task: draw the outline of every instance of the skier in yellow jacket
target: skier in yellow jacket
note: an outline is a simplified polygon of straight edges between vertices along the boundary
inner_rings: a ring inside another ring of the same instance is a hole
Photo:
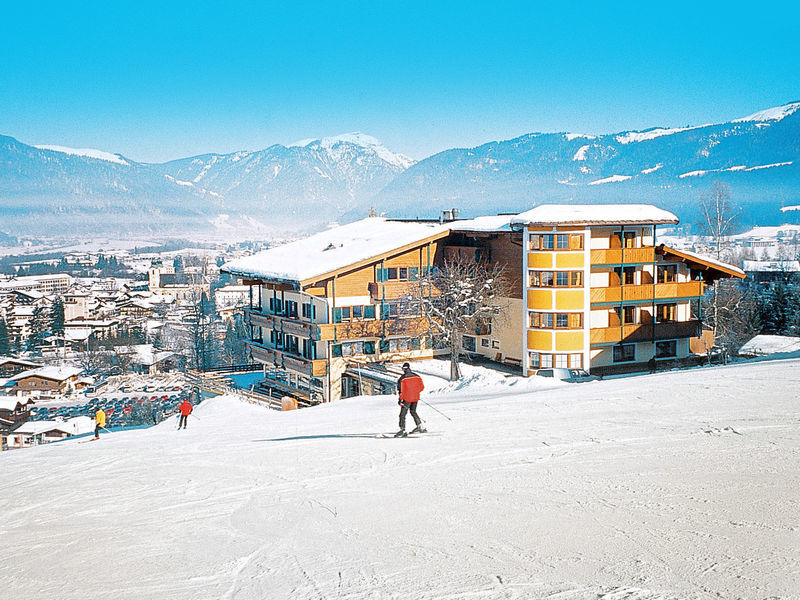
[[[95,421],[96,425],[95,430],[95,439],[99,439],[99,433],[101,428],[105,428],[106,422],[106,416],[104,411],[99,407],[95,415]]]

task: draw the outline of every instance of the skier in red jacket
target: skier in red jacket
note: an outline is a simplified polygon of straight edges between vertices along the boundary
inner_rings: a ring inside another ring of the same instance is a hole
[[[422,421],[417,413],[417,405],[420,398],[420,393],[424,388],[423,381],[419,375],[411,371],[409,363],[403,363],[403,373],[397,382],[399,397],[398,403],[401,407],[399,418],[399,430],[394,437],[405,437],[408,435],[405,430],[405,422],[408,411],[414,420],[416,426],[410,433],[425,433],[426,429],[422,426]]]
[[[182,403],[179,405],[178,409],[180,412],[180,417],[178,427],[178,429],[181,429],[181,425],[185,430],[188,421],[188,417],[191,413],[193,409],[192,404],[187,400],[189,399],[184,399]]]

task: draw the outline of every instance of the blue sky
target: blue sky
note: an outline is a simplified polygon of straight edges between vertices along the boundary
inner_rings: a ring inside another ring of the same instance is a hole
[[[156,162],[203,153],[261,149],[273,144],[360,130],[381,139],[389,148],[419,159],[449,147],[471,146],[535,131],[566,131],[592,133],[725,121],[800,98],[800,3],[694,3],[380,2],[184,3],[181,2],[27,3],[5,6],[0,24],[0,132],[28,143],[91,147],[123,154],[136,160]]]

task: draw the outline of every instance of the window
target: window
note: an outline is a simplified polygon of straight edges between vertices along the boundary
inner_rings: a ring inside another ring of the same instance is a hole
[[[613,363],[628,362],[635,360],[635,344],[621,344],[613,347]]]
[[[298,302],[291,300],[286,300],[285,303],[285,313],[287,317],[296,318],[298,317]]]
[[[492,340],[492,348],[495,349],[500,349],[500,341],[496,340]]]
[[[529,270],[529,287],[582,287],[583,271],[539,271]]]
[[[464,335],[462,337],[462,346],[466,351],[471,352],[476,352],[476,338],[472,336]]]
[[[336,323],[369,319],[375,319],[375,305],[356,305],[358,306],[342,307],[335,308],[332,310],[333,322]]]
[[[659,359],[664,358],[669,358],[677,356],[677,340],[670,340],[668,341],[664,341],[656,342],[656,351],[655,358]]]
[[[539,353],[535,352],[529,352],[529,364],[530,368],[537,369],[539,366]]]
[[[299,354],[299,341],[298,337],[292,335],[284,334],[284,351],[295,354]]]
[[[636,269],[633,265],[628,267],[615,267],[614,271],[622,283],[626,285],[635,285],[636,281],[635,277]]]
[[[342,345],[340,344],[335,344],[331,346],[331,353],[333,357],[341,357],[342,355]]]
[[[529,311],[529,327],[534,328],[546,328],[581,329],[583,316],[582,313],[542,313],[534,311]]]
[[[481,340],[481,347],[483,347],[488,348],[489,346],[490,340],[486,338],[482,339]]]
[[[553,368],[553,356],[550,354],[540,354],[540,368]]]
[[[382,304],[381,315],[381,319],[388,319],[393,317],[412,316],[417,316],[421,314],[421,305],[416,302],[411,302],[408,300],[404,299],[402,300],[395,300],[387,301]]]
[[[399,281],[419,281],[419,267],[390,267],[388,268],[376,268],[376,282]]]
[[[310,319],[312,320],[316,318],[316,314],[315,307],[312,303],[302,303],[302,317],[306,319]]]
[[[583,234],[536,234],[529,237],[529,250],[535,251],[538,250],[583,250]]]
[[[616,313],[622,324],[626,325],[635,324],[636,322],[636,308],[633,306],[625,306],[621,308],[619,307],[613,307]]]
[[[269,311],[273,314],[283,314],[283,303],[281,299],[276,297],[271,297],[269,300]]]
[[[612,235],[617,238],[617,242],[624,248],[636,248],[636,239],[637,239],[635,231],[626,231],[624,232],[616,232]]]
[[[316,358],[315,346],[313,342],[307,338],[303,338],[302,354],[305,358],[312,359]]]
[[[567,360],[567,355],[563,354],[554,355],[554,366],[558,368],[567,368],[568,365]]]
[[[658,283],[671,283],[676,281],[677,277],[677,265],[662,265],[658,267]]]
[[[579,353],[569,354],[569,368],[579,368],[579,369],[583,368],[583,355]]]
[[[677,306],[674,302],[670,304],[657,304],[657,320],[659,323],[676,321],[676,314]]]

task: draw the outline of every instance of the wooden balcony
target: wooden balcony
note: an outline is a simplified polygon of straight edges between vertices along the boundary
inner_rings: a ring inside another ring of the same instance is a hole
[[[248,316],[250,325],[271,329],[275,329],[293,335],[317,340],[319,338],[314,337],[318,332],[316,324],[296,318],[269,314],[257,310],[245,309],[245,314]]]
[[[705,287],[704,283],[700,281],[690,281],[692,282],[652,284],[594,288],[590,289],[590,300],[592,304],[628,302],[640,302],[666,299],[699,297],[703,295]]]
[[[395,317],[385,320],[373,320],[357,321],[329,324],[320,324],[315,326],[317,330],[316,334],[319,341],[338,340],[349,340],[367,338],[378,338],[388,336],[418,336],[424,334],[429,328],[428,319],[421,317]]]
[[[256,342],[248,341],[247,344],[248,351],[251,352],[253,359],[259,362],[270,365],[277,365],[282,368],[288,369],[297,373],[315,377],[319,377],[324,376],[327,372],[327,364],[325,359],[310,360],[303,357],[288,353],[275,349],[267,348],[261,345]]]
[[[654,247],[645,247],[641,248],[609,249],[590,250],[590,259],[592,266],[609,265],[617,266],[621,264],[646,263],[653,263],[655,260],[655,251]]]
[[[650,324],[629,325],[590,329],[590,344],[594,345],[622,343],[645,342],[655,340],[673,339],[699,336],[701,331],[701,322],[696,320],[681,322],[673,322]]]

